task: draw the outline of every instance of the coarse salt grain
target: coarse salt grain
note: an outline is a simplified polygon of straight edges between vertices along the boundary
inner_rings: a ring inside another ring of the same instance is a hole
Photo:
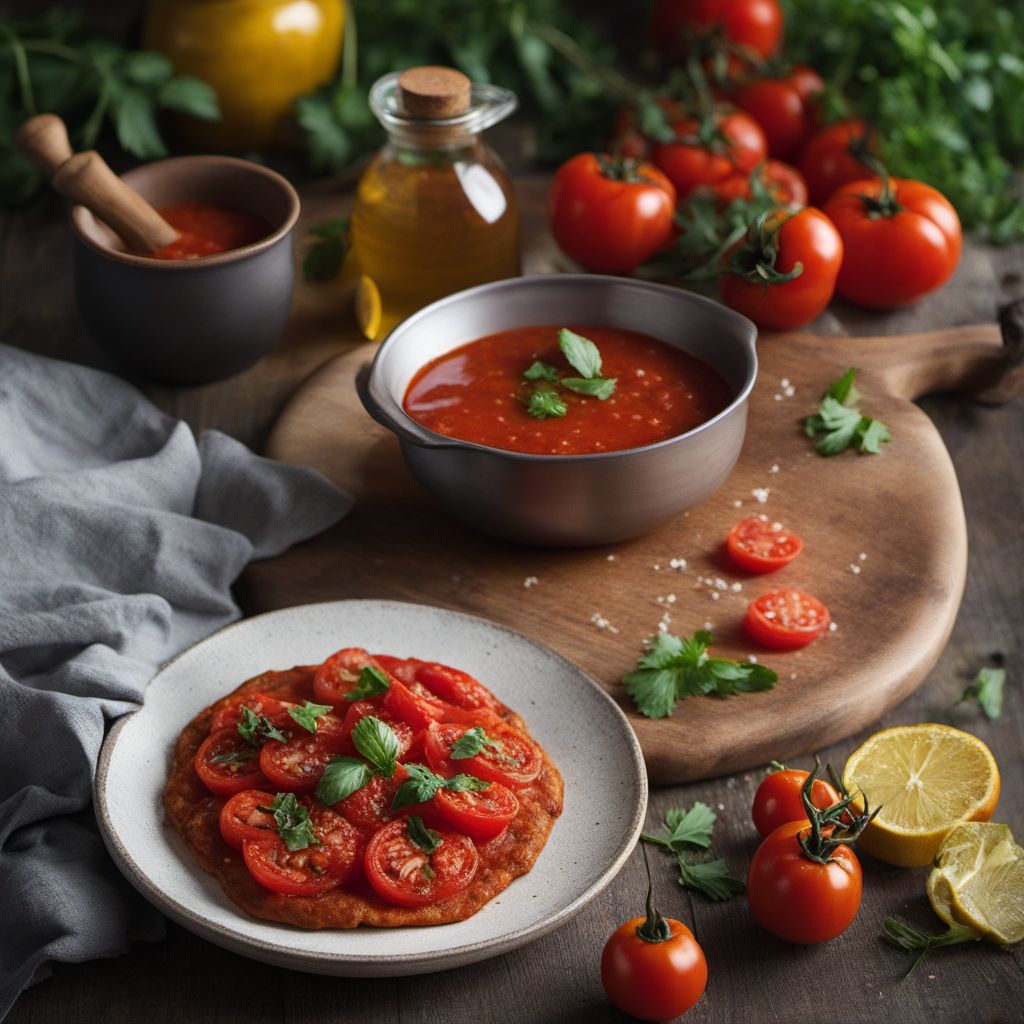
[[[715,601],[719,601],[721,594],[717,591],[712,591],[710,594],[711,599]]]
[[[757,502],[763,504],[767,502],[770,493],[769,488],[753,488],[751,494]]]
[[[789,386],[785,388],[783,393],[787,397],[792,397],[796,394],[796,390],[793,386]]]
[[[775,393],[773,397],[775,401],[782,401],[784,396],[780,393]]]
[[[857,575],[861,573],[861,567],[857,564],[854,563],[849,565],[849,569],[853,575]]]
[[[748,656],[748,660],[750,663],[757,664],[758,662],[758,657],[752,654]]]
[[[772,532],[779,532],[784,528],[781,522],[776,521],[771,524],[771,528]]]
[[[670,560],[669,565],[671,569],[680,570],[684,570],[687,566],[687,560],[684,558],[674,558]]]
[[[615,627],[609,620],[599,613],[594,613],[589,620],[595,625],[598,630],[605,631],[615,634],[621,633],[619,628]]]
[[[790,382],[788,378],[782,378],[779,383],[780,387],[784,389],[790,386]]]
[[[733,502],[733,506],[736,508],[740,508],[743,504],[742,500],[736,499]]]
[[[858,558],[860,561],[864,561],[867,559],[867,555],[865,552],[861,552],[860,554],[859,552]]]
[[[730,590],[735,593],[741,592],[743,588],[742,582],[733,582],[730,586]]]
[[[607,561],[611,562],[616,561],[616,555],[612,554],[608,554],[610,555],[607,555]]]
[[[539,583],[538,577],[534,576],[529,576],[524,579],[523,583],[523,587],[527,589],[531,588]]]
[[[829,632],[833,632],[837,631],[838,627],[837,623],[834,621],[832,621],[829,626]]]
[[[774,464],[770,467],[769,472],[771,474],[777,474],[780,470],[779,464]]]

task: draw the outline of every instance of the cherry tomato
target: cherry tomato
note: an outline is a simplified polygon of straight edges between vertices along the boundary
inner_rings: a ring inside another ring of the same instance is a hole
[[[428,728],[425,739],[425,750],[430,767],[438,774],[449,777],[461,772],[515,789],[527,786],[537,778],[543,765],[539,750],[530,740],[515,728],[502,722],[484,727],[487,737],[497,742],[495,746],[486,745],[480,753],[472,757],[455,759],[451,757],[451,748],[468,730],[469,726],[457,723],[433,724]]]
[[[487,841],[501,834],[519,811],[519,801],[512,791],[500,783],[492,781],[487,789],[477,792],[454,792],[442,789],[433,798],[434,809],[447,824],[477,841]]]
[[[794,213],[783,210],[774,211],[763,223],[752,227],[746,248],[734,257],[729,269],[719,280],[719,292],[724,303],[747,316],[760,327],[771,330],[787,330],[802,326],[813,320],[826,308],[834,293],[836,280],[843,260],[843,245],[839,234],[829,219],[819,210],[809,207]],[[779,274],[790,274],[798,265],[802,268],[792,280],[778,281],[765,280],[757,268],[772,266]]]
[[[639,931],[649,926],[647,918],[639,917],[627,921],[614,932],[604,947],[601,959],[601,980],[606,993],[613,1004],[625,1013],[642,1020],[668,1021],[684,1013],[697,1002],[705,990],[708,972],[705,956],[689,928],[677,920],[658,917],[671,935],[659,941],[643,938]]]
[[[808,186],[810,202],[820,207],[844,184],[867,177],[873,172],[858,154],[872,153],[874,148],[867,122],[859,119],[851,119],[830,124],[813,136],[800,153],[798,167]]]
[[[219,826],[222,837],[226,843],[240,851],[245,840],[265,838],[276,830],[273,815],[259,808],[272,805],[274,796],[268,792],[257,790],[245,790],[232,796],[222,807],[219,818]]]
[[[688,53],[695,39],[708,36],[717,30],[722,32],[726,40],[762,58],[772,58],[780,48],[784,24],[783,16],[778,0],[659,0],[653,14],[651,26],[651,39],[656,48],[669,59],[678,60]]]
[[[368,652],[361,648],[344,648],[329,656],[316,671],[313,685],[316,702],[337,706],[345,703],[344,698],[357,685],[362,668],[368,666],[381,668]]]
[[[416,671],[416,680],[428,688],[436,697],[457,707],[465,709],[489,709],[499,713],[506,709],[489,689],[469,674],[439,663],[420,663]]]
[[[798,170],[779,160],[768,160],[757,166],[748,176],[737,172],[707,187],[724,206],[738,199],[749,199],[752,194],[751,178],[756,178],[776,203],[791,209],[806,207],[808,199],[807,187]]]
[[[783,651],[796,649],[807,645],[823,633],[829,625],[830,617],[828,609],[814,597],[793,589],[777,589],[761,595],[749,605],[744,621],[744,626],[754,641],[765,647]]]
[[[407,684],[393,678],[390,687],[384,695],[384,707],[390,715],[409,724],[414,731],[424,729],[433,722],[444,719],[457,710],[451,705],[437,697],[421,683],[415,680]]]
[[[912,302],[944,284],[956,269],[962,249],[961,225],[955,209],[941,193],[920,181],[889,178],[889,189],[878,179],[853,181],[837,189],[823,211],[832,220],[843,239],[845,256],[836,284],[838,292],[849,300],[870,308],[884,309]]]
[[[467,887],[477,871],[479,859],[475,846],[467,836],[448,831],[438,831],[439,844],[433,852],[428,853],[415,844],[408,835],[408,820],[402,819],[385,826],[376,832],[367,845],[365,856],[366,875],[375,891],[386,901],[400,906],[413,907],[425,906],[451,897]]]
[[[405,683],[410,683],[415,681],[417,669],[425,663],[415,658],[408,658],[404,659],[386,655],[375,654],[372,657],[385,672]]]
[[[710,129],[695,118],[685,118],[672,125],[678,141],[654,145],[652,159],[674,186],[677,197],[681,200],[701,185],[713,185],[738,172],[745,175],[767,157],[767,144],[762,130],[748,114],[736,112],[715,114]]]
[[[260,750],[252,746],[233,727],[212,732],[198,749],[194,761],[195,770],[203,784],[214,793],[229,796],[244,790],[262,788],[267,782],[260,767]]]
[[[245,840],[242,846],[243,857],[250,872],[259,884],[273,892],[286,895],[313,896],[332,890],[348,878],[359,863],[364,849],[364,837],[343,816],[314,800],[307,804],[312,822],[313,831],[320,844],[291,852],[279,836]]]
[[[783,824],[762,841],[750,865],[747,884],[749,905],[754,916],[767,931],[789,942],[804,944],[824,942],[842,933],[852,923],[860,906],[862,891],[861,866],[854,852],[847,845],[840,845],[832,852],[828,863],[820,864],[804,854],[797,837],[810,832],[809,822],[805,819]]]
[[[288,741],[269,740],[263,744],[259,757],[260,768],[272,785],[280,790],[299,792],[309,791],[315,788],[331,756],[351,751],[348,735],[341,720],[331,715],[325,715],[318,719],[315,734],[297,726],[288,731]]]
[[[756,791],[752,807],[752,819],[761,836],[765,838],[782,825],[807,819],[802,800],[802,789],[809,775],[807,771],[785,768],[773,772],[764,779]],[[812,804],[820,809],[826,809],[841,800],[834,786],[821,779],[816,779],[812,787]]]
[[[288,709],[297,705],[292,702],[281,700],[267,694],[254,694],[220,708],[214,713],[210,726],[211,732],[226,728],[236,728],[242,719],[242,708],[247,707],[258,716],[276,719],[287,715]]]
[[[790,160],[800,152],[815,130],[818,118],[816,95],[825,87],[821,79],[811,68],[797,67],[787,77],[759,79],[742,85],[730,94],[735,104],[754,118],[765,134],[769,155],[782,160]]]
[[[739,521],[731,530],[726,541],[729,554],[738,567],[752,573],[765,573],[777,570],[788,564],[798,556],[803,547],[803,539],[783,528],[775,529],[772,524],[755,515]]]
[[[408,777],[408,773],[400,765],[390,780],[375,774],[368,783],[334,806],[356,827],[365,832],[375,832],[393,819],[397,815],[391,811],[391,805],[399,787]]]
[[[615,274],[628,274],[663,247],[671,231],[677,194],[668,179],[654,166],[583,153],[572,158],[558,169],[552,183],[549,200],[549,216],[552,233],[561,249],[590,271]]]

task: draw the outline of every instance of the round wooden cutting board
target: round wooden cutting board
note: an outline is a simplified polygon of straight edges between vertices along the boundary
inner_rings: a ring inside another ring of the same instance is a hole
[[[1008,362],[1000,331],[995,323],[898,337],[834,338],[804,334],[766,335],[759,342],[760,374],[752,396],[746,445],[731,477],[713,498],[650,535],[609,547],[568,550],[529,548],[490,539],[451,521],[408,475],[394,437],[366,416],[354,392],[353,377],[376,351],[366,344],[334,357],[311,375],[285,406],[265,446],[269,457],[315,467],[357,497],[353,511],[331,531],[278,557],[252,564],[239,583],[240,598],[249,612],[340,598],[389,598],[434,604],[479,614],[528,634],[572,659],[621,701],[641,741],[652,782],[680,782],[729,772],[814,750],[871,724],[922,682],[945,646],[964,587],[967,554],[964,515],[954,470],[936,429],[912,399],[929,392],[984,387]],[[714,654],[757,657],[780,673],[775,690],[725,699],[693,698],[682,701],[672,718],[652,722],[635,713],[620,683],[660,624],[681,635],[708,626],[715,634]],[[894,437],[880,455],[820,457],[800,427],[830,382],[852,365],[860,369],[861,408],[887,423]],[[739,627],[748,602],[774,585],[789,585],[812,592],[830,607],[837,629],[798,653],[777,654],[755,649]],[[752,577],[736,570],[722,553],[723,538],[736,520],[756,512],[783,523],[805,538],[805,550],[793,564],[772,576]],[[354,327],[324,317],[325,293],[301,289],[289,333],[318,344],[353,344]],[[544,186],[526,188],[527,270],[565,269],[544,227]],[[388,653],[415,656],[397,635]],[[306,199],[308,219],[327,212]]]

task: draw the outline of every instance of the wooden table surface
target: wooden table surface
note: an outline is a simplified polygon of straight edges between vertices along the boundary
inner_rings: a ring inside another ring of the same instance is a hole
[[[625,1021],[604,998],[597,970],[601,947],[615,926],[643,909],[643,866],[636,856],[609,888],[570,924],[523,950],[467,968],[437,975],[377,981],[359,981],[300,975],[245,960],[170,924],[165,942],[139,945],[118,959],[55,967],[53,977],[28,990],[10,1014],[10,1024],[233,1022],[349,1020],[433,1024],[511,1020],[526,1023]],[[902,870],[864,858],[865,894],[859,917],[847,933],[827,945],[804,949],[781,943],[757,928],[743,898],[714,905],[677,887],[670,862],[653,854],[656,905],[690,924],[705,949],[711,971],[707,993],[687,1018],[696,1022],[811,1020],[827,1014],[839,1022],[875,1022],[882,1016],[908,1023],[1024,1021],[1024,950],[1007,953],[985,946],[938,951],[908,980],[900,980],[909,960],[880,941],[882,919],[892,914],[927,930],[940,930],[923,894],[927,870]],[[1024,838],[1024,702],[1020,673],[1024,564],[1024,400],[998,408],[982,408],[959,396],[938,396],[921,403],[940,429],[956,465],[967,513],[971,557],[965,598],[947,651],[925,685],[878,726],[936,720],[969,729],[990,744],[1000,764],[1005,788],[997,816]],[[0,340],[47,355],[117,369],[85,335],[73,305],[68,234],[58,210],[52,209],[0,215]],[[144,388],[157,404],[200,430],[215,426],[259,449],[279,408],[306,375],[339,349],[290,335],[257,367],[232,380],[200,389]],[[973,245],[950,286],[909,310],[876,316],[838,304],[811,327],[823,334],[887,334],[994,319],[999,305],[1024,293],[1024,249],[995,250]],[[761,773],[751,773],[652,791],[649,826],[656,827],[666,808],[702,800],[719,811],[714,848],[742,875],[757,845],[748,810]],[[981,665],[1005,662],[1010,672],[1003,718],[989,723],[974,705],[955,706],[961,691]],[[335,288],[301,285],[296,301],[312,304],[327,321],[349,315]],[[862,736],[820,752],[840,766]]]

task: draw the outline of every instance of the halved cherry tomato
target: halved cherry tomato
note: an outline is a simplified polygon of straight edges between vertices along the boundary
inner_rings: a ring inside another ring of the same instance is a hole
[[[468,731],[469,726],[459,723],[432,724],[427,731],[425,739],[425,750],[430,767],[437,773],[449,777],[461,772],[515,789],[529,785],[540,773],[543,762],[537,747],[523,734],[508,724],[502,722],[485,727],[487,736],[497,742],[495,746],[486,745],[481,752],[473,757],[456,759],[451,757],[451,750],[454,743]]]
[[[469,674],[439,663],[421,663],[416,669],[416,680],[428,688],[435,696],[457,707],[465,709],[489,709],[499,713],[505,709],[503,705],[489,689]]]
[[[238,732],[236,728],[227,728],[211,733],[198,749],[194,761],[194,765],[199,778],[207,788],[216,793],[227,796],[249,789],[260,789],[267,783],[260,766],[260,749],[250,745]]]
[[[392,679],[390,687],[384,695],[384,706],[390,714],[407,723],[415,730],[425,729],[432,722],[442,720],[452,712],[458,710],[451,705],[437,697],[421,683],[416,681],[406,684],[396,679]]]
[[[673,60],[679,60],[688,54],[694,42],[719,30],[726,40],[763,58],[773,57],[780,49],[784,24],[783,13],[777,0],[659,0],[651,21],[651,41],[662,54]]]
[[[859,119],[849,119],[824,127],[806,144],[799,156],[798,167],[807,184],[811,203],[820,207],[844,184],[870,176],[873,172],[861,157],[874,151],[873,140],[867,123]]]
[[[553,236],[562,250],[589,270],[613,274],[628,274],[662,248],[668,239],[672,226],[677,194],[668,179],[654,166],[583,152],[563,164],[554,175],[549,198],[549,218]]]
[[[770,159],[759,165],[748,175],[737,173],[707,187],[724,206],[738,199],[749,199],[752,193],[751,178],[756,178],[764,187],[774,201],[783,206],[793,209],[806,207],[808,199],[807,187],[800,173],[793,167],[780,161]]]
[[[680,201],[701,185],[713,185],[738,172],[745,175],[767,157],[767,144],[762,130],[750,116],[740,111],[715,113],[710,128],[695,118],[685,118],[672,125],[678,141],[656,144],[652,156],[653,162],[674,185],[677,197]]]
[[[830,613],[822,603],[812,596],[793,589],[777,589],[762,595],[749,605],[744,621],[745,627],[752,638],[763,646],[778,650],[793,650],[807,645],[823,633],[830,623]]]
[[[500,783],[492,781],[487,789],[478,792],[439,790],[433,798],[433,806],[442,819],[449,825],[479,841],[487,841],[499,835],[515,817],[519,810],[519,801],[512,791]]]
[[[477,871],[479,859],[475,846],[468,836],[448,831],[439,831],[439,846],[429,854],[413,843],[408,834],[408,822],[403,819],[395,821],[376,832],[367,845],[365,856],[366,875],[375,891],[386,901],[400,906],[413,907],[425,906],[451,897],[468,886]]]
[[[325,766],[332,756],[352,751],[343,721],[332,715],[325,715],[317,720],[315,734],[297,726],[285,733],[290,736],[287,741],[269,740],[263,744],[259,758],[260,768],[272,785],[280,790],[295,792],[310,791],[316,787]]]
[[[809,822],[805,819],[782,825],[765,838],[755,853],[749,869],[747,888],[751,911],[762,927],[778,937],[793,943],[812,944],[826,941],[842,933],[854,920],[860,905],[862,893],[862,870],[855,853],[846,845],[841,845],[832,852],[828,863],[818,863],[805,855],[798,841],[799,834],[810,832]]]
[[[837,189],[823,211],[833,222],[843,240],[844,257],[836,288],[844,298],[870,308],[885,309],[911,302],[943,285],[955,271],[961,254],[962,230],[956,210],[939,191],[920,181],[890,178],[887,186],[877,178],[850,182]]]
[[[764,78],[743,84],[729,95],[733,102],[756,120],[766,136],[769,155],[782,160],[790,160],[798,154],[814,132],[818,122],[817,95],[825,88],[821,78],[810,68],[797,66],[790,74],[780,78]]]
[[[727,538],[727,548],[731,558],[740,568],[752,573],[767,573],[782,568],[798,556],[804,546],[801,538],[777,524],[772,524],[758,516],[750,516],[738,522],[731,530]]]
[[[308,805],[314,833],[320,844],[290,852],[279,836],[243,841],[242,851],[246,865],[257,882],[273,892],[288,895],[311,896],[332,890],[348,878],[359,863],[364,846],[363,835],[341,815],[316,801],[310,801]]]
[[[368,666],[380,668],[378,664],[366,650],[361,648],[344,648],[329,656],[318,669],[314,678],[314,694],[317,702],[334,706],[342,704],[345,696],[357,685],[362,668]]]
[[[752,807],[752,819],[761,836],[765,838],[781,826],[790,822],[804,820],[806,816],[802,800],[802,789],[809,775],[805,770],[783,768],[768,775],[760,784],[755,794]],[[813,805],[820,809],[825,809],[839,802],[840,797],[835,788],[823,779],[816,779],[812,787],[811,796]]]
[[[379,699],[357,701],[350,706],[345,716],[342,730],[346,738],[350,739],[353,730],[360,720],[369,715],[373,715],[392,729],[399,742],[399,759],[404,759],[414,744],[417,733],[412,726],[392,713],[387,709],[379,706]]]
[[[255,715],[275,719],[287,714],[288,709],[297,705],[292,702],[278,699],[267,694],[253,694],[236,702],[220,708],[214,715],[211,721],[211,732],[226,728],[235,728],[241,721],[243,707],[248,707]]]
[[[772,330],[788,330],[802,326],[814,319],[826,308],[834,293],[836,281],[843,259],[843,243],[834,225],[820,210],[808,207],[795,213],[785,210],[773,211],[764,221],[752,225],[746,246],[732,255],[728,271],[719,279],[719,293],[727,305],[752,319],[759,327]],[[784,275],[799,271],[791,280],[773,280],[766,274],[770,269]]]
[[[391,805],[399,786],[408,778],[408,774],[400,764],[391,779],[386,779],[376,773],[368,783],[334,806],[356,827],[365,832],[374,832],[398,816],[399,812],[392,812]]]
[[[276,827],[273,815],[259,808],[271,806],[274,799],[273,794],[259,790],[245,790],[234,795],[222,807],[219,819],[219,828],[224,841],[235,849],[241,850],[243,842],[247,840],[266,838],[275,832]]]

